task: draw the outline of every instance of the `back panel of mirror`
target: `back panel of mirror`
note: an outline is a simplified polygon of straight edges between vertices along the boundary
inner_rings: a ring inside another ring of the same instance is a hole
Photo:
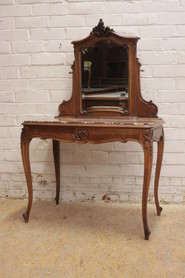
[[[81,65],[82,89],[81,93],[82,99],[82,113],[86,114],[90,111],[94,109],[112,109],[119,110],[123,114],[127,115],[128,113],[129,90],[128,86],[129,82],[128,77],[129,68],[128,61],[128,46],[124,45],[120,46],[113,43],[109,40],[102,40],[87,48],[83,48],[81,51]]]

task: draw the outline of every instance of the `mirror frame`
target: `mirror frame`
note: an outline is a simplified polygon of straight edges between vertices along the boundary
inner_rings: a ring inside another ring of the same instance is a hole
[[[81,117],[104,116],[113,117],[111,116],[120,117],[126,116],[135,117],[157,117],[158,110],[156,105],[151,102],[153,101],[148,102],[143,99],[141,95],[140,88],[140,64],[136,56],[137,43],[139,39],[138,37],[124,37],[120,36],[114,32],[114,30],[104,26],[102,19],[101,18],[97,26],[93,28],[89,36],[81,40],[73,41],[74,49],[75,60],[72,66],[73,79],[72,94],[70,100],[64,101],[60,104],[58,109],[59,113],[58,117]],[[117,45],[120,46],[126,45],[128,48],[128,76],[129,81],[128,90],[128,112],[125,116],[125,114],[121,112],[124,110],[117,108],[94,108],[88,109],[88,113],[85,113],[82,108],[82,97],[81,90],[82,86],[81,65],[81,50],[89,47],[101,41],[105,41],[108,40]]]

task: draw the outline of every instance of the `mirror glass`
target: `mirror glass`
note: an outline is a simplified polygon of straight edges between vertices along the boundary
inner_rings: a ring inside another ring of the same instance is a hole
[[[81,65],[82,87],[82,109],[84,113],[93,108],[114,109],[119,109],[124,114],[128,114],[128,94],[129,90],[128,85],[128,67],[129,69],[128,60],[128,45],[117,45],[108,40],[104,40],[96,43],[87,48],[83,48],[81,51]]]

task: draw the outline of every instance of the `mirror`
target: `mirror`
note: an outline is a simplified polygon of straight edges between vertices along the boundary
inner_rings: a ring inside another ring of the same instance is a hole
[[[129,90],[128,86],[129,82],[128,74],[129,68],[128,62],[129,50],[126,44],[120,46],[120,45],[115,44],[109,40],[101,40],[87,48],[81,48],[81,78],[82,76],[81,85],[82,107],[83,113],[89,113],[93,108],[100,109],[116,109],[122,112],[122,114],[128,114],[128,101],[129,97],[128,94]]]

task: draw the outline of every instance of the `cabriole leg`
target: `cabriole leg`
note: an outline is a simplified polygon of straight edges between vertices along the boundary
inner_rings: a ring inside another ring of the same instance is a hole
[[[55,198],[57,206],[59,204],[60,192],[60,142],[56,140],[53,140],[53,149],[54,163],[55,167],[56,183],[56,198]]]
[[[143,185],[142,204],[142,211],[143,223],[145,238],[145,240],[148,240],[151,233],[148,226],[147,215],[147,204],[149,187],[151,175],[152,166],[153,152],[153,143],[151,139],[150,141],[146,141],[143,146],[144,154],[144,176]]]
[[[158,187],[160,174],[162,162],[164,146],[164,133],[162,133],[162,136],[161,136],[159,141],[157,142],[158,148],[157,157],[156,170],[155,175],[154,190],[154,194],[156,207],[157,211],[157,215],[160,216],[162,209],[163,208],[159,206],[158,191]]]
[[[26,212],[23,215],[23,217],[26,223],[29,221],[29,217],[32,205],[33,195],[32,181],[30,164],[29,153],[29,145],[31,140],[27,135],[27,129],[25,128],[22,129],[21,138],[21,149],[23,165],[26,179],[28,191],[28,203]]]

